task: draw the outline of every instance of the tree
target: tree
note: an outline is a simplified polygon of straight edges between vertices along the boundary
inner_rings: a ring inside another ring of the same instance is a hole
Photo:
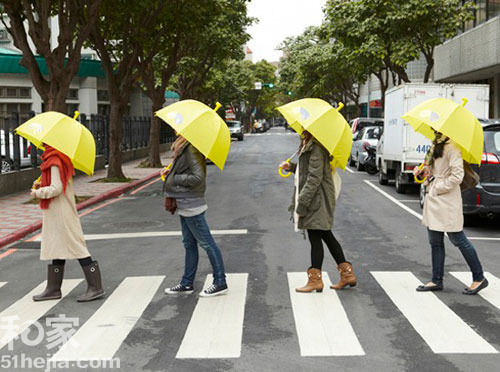
[[[145,25],[155,25],[166,3],[160,0],[144,0],[131,2],[126,0],[103,0],[100,9],[100,16],[90,34],[90,40],[91,44],[98,54],[106,74],[108,91],[111,105],[109,131],[109,162],[107,178],[125,178],[122,170],[121,147],[123,134],[122,119],[127,109],[132,91],[142,74],[142,70],[148,68],[158,52],[156,48],[149,49],[144,53],[143,45],[150,43],[154,44],[159,41],[162,30],[154,27],[145,27]]]
[[[473,10],[476,8],[471,0],[462,4],[462,0],[397,0],[398,6],[394,8],[394,13],[390,15],[390,19],[393,23],[397,33],[409,35],[405,39],[410,41],[411,45],[419,50],[425,58],[427,64],[424,79],[424,83],[429,81],[434,64],[434,49],[445,40],[454,37],[464,22],[473,18]]]
[[[19,0],[4,0],[0,2],[9,19],[8,23],[2,18],[2,22],[5,28],[13,38],[14,44],[22,53],[20,64],[27,69],[35,87],[45,104],[45,110],[52,110],[66,113],[65,103],[71,82],[77,73],[79,68],[82,48],[97,20],[101,0],[41,0],[37,1]],[[43,75],[35,57],[35,52],[43,57],[48,69],[48,76]],[[50,22],[53,18],[57,19],[59,33],[55,34]],[[57,45],[52,45],[50,41],[57,37]],[[35,51],[31,48],[30,41],[34,44]]]

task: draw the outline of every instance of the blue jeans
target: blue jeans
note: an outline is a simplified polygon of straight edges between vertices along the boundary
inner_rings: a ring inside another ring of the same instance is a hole
[[[192,286],[194,281],[198,265],[199,254],[198,253],[198,244],[206,251],[210,261],[213,270],[214,284],[219,285],[226,285],[224,266],[221,252],[211,235],[209,227],[205,218],[205,212],[199,215],[191,217],[186,217],[180,216],[182,229],[183,243],[186,251],[185,260],[185,270],[180,284],[187,286]]]
[[[467,263],[473,275],[473,280],[479,282],[484,279],[482,267],[475,249],[474,247],[465,235],[463,231],[458,232],[449,232],[448,236],[453,245],[459,248]],[[428,231],[429,242],[432,249],[432,270],[433,268],[432,282],[436,284],[441,285],[443,281],[445,256],[444,236],[444,232],[429,230]]]

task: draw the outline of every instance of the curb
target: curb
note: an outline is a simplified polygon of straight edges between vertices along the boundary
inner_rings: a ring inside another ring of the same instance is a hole
[[[144,178],[118,187],[99,195],[97,195],[85,201],[80,203],[76,206],[78,211],[99,203],[103,201],[123,194],[152,179],[160,176],[160,171],[158,171]],[[4,247],[21,239],[27,235],[41,229],[42,225],[42,221],[41,220],[37,222],[19,229],[12,233],[0,238],[0,250]]]

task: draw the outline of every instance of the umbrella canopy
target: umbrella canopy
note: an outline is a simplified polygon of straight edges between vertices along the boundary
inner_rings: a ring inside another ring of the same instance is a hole
[[[332,167],[345,169],[348,160],[352,145],[352,135],[351,130],[346,120],[338,111],[344,106],[339,103],[339,108],[335,109],[328,102],[315,98],[307,98],[295,101],[277,108],[283,115],[291,127],[300,134],[305,129],[320,142],[334,158],[332,162]]]
[[[196,100],[183,100],[156,111],[155,115],[159,117],[171,126],[179,135],[183,137],[202,153],[206,157],[223,170],[230,148],[230,133],[228,127],[219,115],[212,109],[206,105]]]
[[[47,144],[68,156],[71,160],[75,168],[80,170],[89,175],[94,174],[95,156],[96,151],[94,138],[91,132],[84,126],[76,120],[78,113],[73,118],[58,112],[49,111],[35,116],[23,124],[16,128],[15,133],[25,138],[37,147],[44,150],[43,144]]]
[[[472,164],[481,164],[481,160],[484,144],[484,136],[482,126],[473,114],[464,107],[468,100],[464,99],[462,105],[445,98],[436,98],[424,102],[418,105],[401,117],[417,131],[431,140],[435,138],[434,130],[439,132],[448,137],[461,148],[462,154],[464,160]]]

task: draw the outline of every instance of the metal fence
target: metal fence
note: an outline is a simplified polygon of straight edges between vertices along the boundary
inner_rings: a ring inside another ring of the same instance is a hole
[[[36,167],[40,165],[41,161],[41,151],[36,149],[25,139],[12,133],[15,128],[35,115],[34,111],[23,115],[17,112],[7,113],[0,112],[0,160],[1,162],[0,173],[16,171],[26,167]],[[149,139],[151,123],[151,117],[145,117],[125,116],[122,121],[123,135],[121,147],[123,151],[147,147],[149,146]],[[96,145],[96,155],[103,155],[107,161],[109,152],[109,116],[96,114],[88,115],[82,114],[79,121],[90,130],[94,137]],[[168,126],[162,125],[160,133],[160,143],[167,143],[174,141],[174,133]]]

